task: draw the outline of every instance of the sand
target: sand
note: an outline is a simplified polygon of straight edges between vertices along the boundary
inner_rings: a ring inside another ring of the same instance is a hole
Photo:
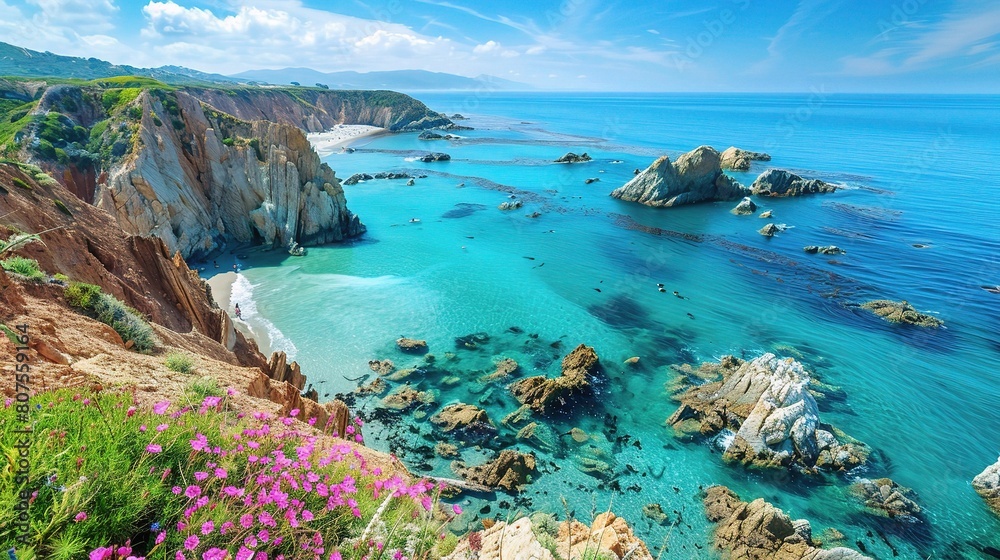
[[[206,280],[211,288],[213,297],[219,307],[228,313],[237,329],[246,337],[255,341],[261,353],[266,356],[270,356],[273,350],[267,326],[259,315],[240,319],[235,316],[234,304],[240,302],[232,302],[232,288],[238,277],[237,273],[230,271],[216,274]]]
[[[322,157],[335,153],[357,139],[384,133],[386,129],[367,125],[353,125],[341,124],[330,130],[318,133],[308,133],[307,137],[318,154]]]

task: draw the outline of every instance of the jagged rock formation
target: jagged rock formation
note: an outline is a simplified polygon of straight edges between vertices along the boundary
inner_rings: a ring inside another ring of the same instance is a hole
[[[531,520],[527,517],[523,517],[509,524],[502,521],[498,521],[482,532],[477,532],[475,537],[465,536],[450,555],[446,556],[443,560],[554,560],[551,552],[540,544],[532,528]]]
[[[768,153],[755,152],[744,150],[731,146],[725,150],[720,154],[721,164],[721,168],[739,171],[746,171],[750,169],[751,161],[770,161],[771,157]]]
[[[522,207],[524,203],[520,200],[515,200],[513,201],[506,201],[498,205],[498,210],[505,211],[514,210]]]
[[[714,536],[714,547],[723,552],[723,557],[735,560],[741,559],[798,560],[871,560],[856,551],[841,547],[825,550],[816,547],[812,540],[810,523],[806,520],[792,520],[782,511],[761,498],[749,503],[740,500],[739,496],[724,486],[709,487],[703,501],[709,521],[718,524]]]
[[[580,559],[593,556],[595,551],[599,554],[611,554],[615,559],[654,560],[645,543],[635,536],[626,521],[610,512],[606,512],[597,515],[590,527],[578,521],[564,522],[560,524],[556,540],[560,550],[569,549],[569,557]]]
[[[801,364],[790,358],[780,359],[773,354],[766,354],[750,361],[743,361],[727,356],[721,365],[723,380],[691,387],[675,398],[682,404],[667,421],[681,435],[714,436],[726,428],[736,433],[722,455],[725,459],[761,467],[794,466],[804,469],[845,470],[866,462],[868,450],[830,426],[820,423],[816,401],[810,391],[810,377]]]
[[[749,194],[748,190],[733,179],[724,174],[721,167],[720,154],[709,146],[701,146],[681,156],[673,164],[666,155],[658,159],[648,168],[623,186],[610,193],[612,197],[656,207],[669,207],[708,201],[739,199]]]
[[[901,486],[887,477],[875,480],[863,479],[851,486],[851,491],[862,500],[867,508],[875,514],[891,518],[905,518],[913,520],[919,520],[922,509],[912,498],[913,494],[912,490]]]
[[[815,254],[817,253],[827,255],[835,255],[842,254],[846,253],[846,251],[836,246],[832,245],[830,246],[806,246],[803,248],[804,252],[811,254]]]
[[[581,344],[563,359],[561,376],[554,378],[539,376],[529,377],[516,382],[509,387],[517,400],[539,413],[551,412],[568,407],[571,399],[591,387],[592,378],[600,372],[599,359],[594,349]]]
[[[781,230],[773,223],[768,223],[759,230],[758,233],[766,237],[772,237]]]
[[[974,478],[972,484],[977,493],[984,499],[989,507],[1000,516],[1000,458],[998,461],[988,467],[981,473]]]
[[[585,153],[578,155],[572,152],[568,153],[553,161],[556,163],[582,163],[592,161],[592,157]]]
[[[910,304],[904,300],[900,301],[884,300],[874,300],[862,304],[861,307],[871,311],[888,322],[905,324],[923,327],[939,327],[943,325],[943,321],[933,316],[919,312]]]
[[[535,471],[536,463],[534,455],[521,453],[513,450],[505,449],[494,459],[478,466],[467,466],[463,461],[456,461],[452,463],[452,470],[468,482],[492,488],[500,488],[512,492],[528,484],[530,478]]]
[[[752,194],[759,196],[783,197],[817,193],[830,193],[836,190],[837,186],[815,179],[807,180],[793,173],[779,169],[770,169],[761,174],[750,187]]]
[[[745,197],[738,205],[731,210],[731,213],[738,215],[750,215],[757,211],[757,205],[753,202],[751,198]]]

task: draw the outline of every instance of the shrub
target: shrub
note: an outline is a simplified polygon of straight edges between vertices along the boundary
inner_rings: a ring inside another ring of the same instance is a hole
[[[1,261],[0,262],[0,267],[9,272],[23,276],[35,281],[39,281],[44,279],[46,275],[41,271],[38,263],[36,260],[18,256],[13,256]]]
[[[167,355],[165,362],[166,367],[171,370],[179,373],[190,374],[193,370],[193,362],[192,358],[185,354],[179,353],[172,353]]]
[[[214,377],[205,376],[192,380],[186,387],[187,392],[194,400],[201,401],[208,397],[218,397],[222,396],[223,392],[219,386],[217,381]]]
[[[63,213],[71,217],[73,216],[72,212],[68,208],[63,202],[58,199],[53,200],[55,206]]]
[[[140,120],[143,115],[143,108],[140,106],[133,106],[129,108],[128,113],[129,118],[133,120]]]
[[[18,187],[29,191],[34,190],[32,186],[23,180],[19,178],[13,178],[12,181],[13,185]]]
[[[231,147],[235,144],[235,140],[231,137],[227,137],[222,140],[223,144],[227,146]]]
[[[92,311],[94,305],[98,297],[101,293],[101,288],[95,285],[78,282],[72,282],[64,292],[64,296],[70,306],[88,312]]]
[[[97,298],[93,306],[93,312],[98,320],[111,326],[121,337],[126,343],[132,341],[136,350],[142,352],[148,352],[154,347],[155,337],[152,328],[140,315],[137,311],[129,307],[109,294],[101,293]]]
[[[57,281],[62,283],[66,283],[69,281],[69,277],[61,273],[57,273],[53,275],[53,279]]]

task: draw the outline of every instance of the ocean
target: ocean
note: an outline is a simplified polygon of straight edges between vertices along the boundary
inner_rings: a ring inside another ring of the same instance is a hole
[[[818,91],[799,95],[458,93],[417,95],[434,110],[467,116],[459,139],[425,141],[410,133],[359,140],[354,151],[324,158],[343,180],[357,172],[400,171],[428,175],[407,187],[404,180],[373,180],[345,187],[349,205],[369,228],[363,239],[314,249],[301,259],[276,252],[247,261],[232,298],[267,319],[272,345],[290,352],[320,393],[331,398],[372,380],[368,360],[390,358],[401,368],[425,366],[423,357],[402,354],[393,343],[400,336],[426,339],[435,358],[433,372],[417,371],[401,382],[434,394],[436,401],[413,414],[376,413],[379,398],[356,398],[353,407],[372,419],[364,429],[370,446],[395,452],[416,474],[454,477],[448,462],[428,452],[440,436],[427,419],[441,406],[458,400],[484,407],[501,432],[501,444],[528,451],[500,421],[518,406],[503,386],[478,381],[502,356],[516,359],[523,375],[558,374],[560,359],[580,343],[595,347],[608,376],[590,407],[550,423],[557,435],[575,427],[591,434],[587,450],[615,474],[602,477],[584,473],[579,448],[569,438],[539,457],[539,472],[520,496],[467,497],[463,523],[538,510],[585,519],[608,508],[623,516],[662,558],[710,558],[709,531],[698,492],[710,484],[726,484],[747,501],[763,497],[796,518],[810,519],[817,539],[865,550],[877,558],[982,558],[985,545],[1000,548],[1000,524],[969,484],[1000,452],[1000,296],[981,288],[1000,284],[1000,239],[997,204],[1000,183],[990,164],[1000,148],[1000,96],[836,95]],[[821,402],[821,418],[874,449],[872,464],[844,475],[806,476],[755,470],[722,462],[719,442],[689,443],[676,439],[664,421],[678,406],[670,398],[671,364],[711,362],[727,354],[750,358],[768,352],[795,357],[824,382],[841,388],[837,398]],[[607,196],[660,155],[676,156],[704,144],[769,152],[773,159],[732,175],[747,186],[766,168],[777,167],[840,185],[836,193],[756,202],[788,229],[769,239],[756,232],[767,220],[730,214],[735,201],[657,210]],[[854,479],[885,476],[913,490],[924,511],[923,522],[909,523],[871,515],[847,490]],[[853,304],[880,298],[903,299],[943,320],[944,328],[927,330],[889,324]],[[847,251],[838,257],[805,254],[803,246],[834,244]],[[655,502],[669,515],[666,525],[655,524],[640,512]],[[567,165],[552,162],[568,151],[592,155],[590,163]],[[490,338],[469,350],[454,339],[481,332]],[[450,162],[422,163],[415,158],[430,151],[450,153]],[[490,450],[470,447],[461,454],[471,464],[485,459]],[[511,199],[524,202],[520,209],[502,212],[496,206]],[[828,528],[837,528],[846,538],[832,542]],[[641,357],[637,369],[622,364],[630,356]]]

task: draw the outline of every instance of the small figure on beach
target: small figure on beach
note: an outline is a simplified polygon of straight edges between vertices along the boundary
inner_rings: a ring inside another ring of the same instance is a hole
[[[236,303],[235,306],[235,316],[238,318],[242,319],[242,313],[238,303]]]
[[[219,268],[219,264],[218,264],[217,260],[213,260],[214,268]]]
[[[420,223],[420,219],[418,218],[412,218],[408,221],[410,221],[410,223]]]
[[[237,264],[233,264],[233,268],[234,272],[238,272],[239,268],[239,265]]]

